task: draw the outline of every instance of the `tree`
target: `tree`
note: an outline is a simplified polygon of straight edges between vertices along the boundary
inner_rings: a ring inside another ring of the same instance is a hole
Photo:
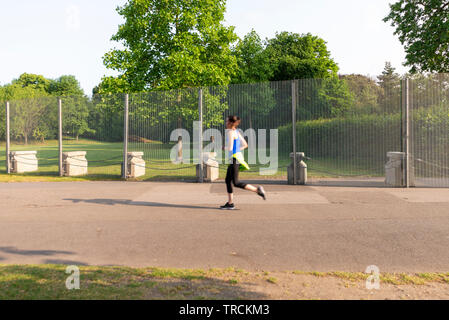
[[[79,83],[75,76],[69,75],[64,75],[54,80],[51,80],[48,89],[48,93],[52,95],[59,96],[83,96],[84,92],[81,88]]]
[[[49,87],[49,93],[55,96],[62,97],[63,115],[63,130],[65,134],[70,134],[78,140],[80,135],[87,133],[93,133],[88,124],[89,112],[89,100],[85,95],[77,79],[71,75],[64,75],[54,80],[51,80]]]
[[[272,109],[276,106],[276,102],[273,96],[274,92],[268,82],[272,74],[272,69],[269,61],[269,57],[265,49],[266,45],[261,39],[255,30],[251,30],[243,39],[238,42],[233,51],[237,59],[238,70],[232,80],[233,85],[228,91],[227,98],[228,104],[232,114],[236,112],[245,120],[242,124],[252,128],[262,121],[267,117]],[[263,83],[253,84],[256,82],[261,82]]]
[[[399,36],[399,39],[404,46],[406,54],[406,60],[405,65],[411,67],[411,73],[422,72],[449,72],[449,0],[400,0],[395,3],[390,5],[390,12],[388,16],[383,19],[384,23],[390,21],[392,26],[396,28],[394,34]]]
[[[298,81],[298,100],[297,115],[300,120],[305,120],[325,118],[330,118],[342,116],[348,111],[353,104],[353,96],[350,92],[347,84],[345,80],[340,80],[338,77],[335,76],[322,79],[302,79]]]
[[[378,83],[382,89],[381,97],[379,103],[382,108],[386,111],[391,112],[397,112],[400,105],[401,89],[400,82],[401,78],[399,74],[395,72],[395,68],[391,64],[390,62],[386,62],[382,74],[378,76]]]
[[[33,137],[43,142],[47,138],[54,138],[57,134],[57,96],[63,97],[63,123],[64,129],[68,129],[77,137],[82,134],[91,130],[87,127],[88,111],[88,100],[75,77],[70,75],[64,75],[54,80],[48,79],[41,75],[23,73],[18,79],[13,80],[11,84],[6,85],[0,88],[0,101],[9,100],[11,107],[11,133],[15,138],[23,139],[26,145],[29,139]],[[0,129],[0,134],[5,130]]]
[[[89,128],[88,120],[89,116],[90,106],[90,102],[88,98],[84,96],[69,96],[63,98],[63,126],[64,132],[72,135],[78,141],[80,135],[87,133],[94,133],[95,131]]]
[[[267,52],[265,49],[266,45],[260,38],[256,31],[253,30],[245,36],[244,39],[239,41],[233,51],[237,59],[238,70],[232,79],[232,83],[249,83],[267,81],[269,80],[272,74],[272,70]]]
[[[344,80],[345,80],[354,99],[351,109],[354,113],[359,114],[363,114],[375,112],[379,112],[379,101],[381,97],[383,92],[382,87],[377,84],[376,81],[366,76],[358,74],[353,74],[349,75],[346,75],[339,77]]]
[[[26,88],[24,87],[29,87],[33,89],[43,92],[42,91],[48,92],[49,87],[51,82],[50,80],[41,75],[23,73],[19,78],[12,81],[12,85],[16,85]]]
[[[56,113],[57,102],[55,98],[41,95],[42,96],[35,96],[32,92],[32,88],[23,88],[21,89],[28,92],[28,98],[13,101],[10,103],[11,107],[11,132],[12,136],[18,139],[23,139],[25,144],[28,144],[28,139],[34,136],[41,140],[50,133],[51,127],[49,120],[51,109],[55,115]]]
[[[111,39],[123,44],[124,50],[115,49],[105,54],[103,59],[106,67],[118,71],[120,82],[126,81],[127,87],[133,92],[151,89],[180,89],[178,88],[228,84],[237,67],[236,60],[231,51],[230,44],[237,39],[232,27],[224,27],[223,24],[226,0],[162,0],[129,0],[125,5],[117,9],[118,13],[125,18],[125,23],[119,26],[119,30]]]
[[[269,56],[269,63],[273,69],[273,73],[270,79],[271,81],[313,78],[325,78],[337,76],[338,69],[337,65],[330,56],[330,52],[327,49],[325,41],[317,36],[313,36],[309,33],[304,35],[286,32],[276,33],[275,38],[268,40],[268,44],[266,49]]]

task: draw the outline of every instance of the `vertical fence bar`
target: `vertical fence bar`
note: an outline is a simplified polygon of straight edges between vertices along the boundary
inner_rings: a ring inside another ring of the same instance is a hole
[[[58,142],[59,162],[59,176],[63,176],[63,159],[62,154],[63,150],[62,139],[62,131],[63,133],[62,124],[62,99],[58,97]]]
[[[403,123],[402,127],[403,147],[403,152],[405,153],[404,164],[403,177],[406,189],[410,187],[410,177],[409,173],[410,167],[410,112],[409,86],[409,79],[402,79],[402,93],[401,91],[402,98],[402,103]]]
[[[406,165],[405,172],[406,178],[405,180],[406,184],[406,188],[410,188],[410,83],[409,79],[406,79],[406,137],[406,150],[405,148],[406,156]]]
[[[199,90],[199,100],[198,104],[199,112],[199,135],[198,139],[199,139],[198,143],[199,153],[198,151],[199,161],[199,171],[200,169],[199,176],[199,182],[202,183],[204,182],[203,160],[203,108],[203,91],[201,87]]]
[[[6,173],[9,174],[10,174],[11,170],[10,163],[10,108],[9,101],[7,101],[6,104],[6,130],[5,134],[6,140]]]
[[[129,96],[127,93],[125,96],[124,117],[124,134],[123,155],[123,159],[122,178],[127,180],[128,176],[128,148],[129,126]]]
[[[293,184],[295,185],[297,184],[297,180],[296,151],[296,91],[295,80],[293,80],[291,84],[292,104],[292,135],[293,165]]]

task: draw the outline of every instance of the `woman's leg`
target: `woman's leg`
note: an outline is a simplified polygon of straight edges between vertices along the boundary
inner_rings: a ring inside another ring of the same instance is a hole
[[[234,160],[233,164],[232,162],[233,173],[232,177],[232,181],[237,188],[244,189],[249,185],[245,183],[244,183],[239,180],[239,170],[240,164],[237,163],[235,159]]]
[[[239,172],[239,164],[236,163],[235,158],[232,165],[233,167],[233,178],[232,180],[235,186],[243,189],[257,193],[257,194],[265,199],[266,199],[266,195],[264,190],[262,186],[256,187],[255,186],[248,184],[239,181],[239,176],[238,178]]]
[[[228,203],[231,204],[233,203],[233,191],[232,182],[234,173],[233,172],[233,166],[232,164],[228,166],[226,177],[225,182],[226,180],[226,184],[228,196]]]

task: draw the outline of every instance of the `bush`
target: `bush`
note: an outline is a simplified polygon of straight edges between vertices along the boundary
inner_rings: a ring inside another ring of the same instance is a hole
[[[345,118],[321,119],[316,120],[298,121],[296,125],[296,129],[297,151],[304,152],[308,156],[319,158],[349,158],[353,157],[360,158],[372,157],[377,158],[384,158],[387,151],[400,151],[401,147],[401,118],[400,114],[394,114],[385,116],[373,115],[352,116]],[[282,142],[281,146],[290,148],[283,151],[291,150],[292,140],[292,125],[288,125],[279,128],[279,137]]]
[[[379,115],[375,114],[367,115],[354,115],[343,118],[322,119],[314,120],[298,121],[296,130],[297,152],[305,152],[306,156],[317,158],[355,159],[368,159],[385,161],[387,151],[401,151],[402,139],[402,122],[400,113]],[[412,153],[417,157],[424,158],[427,152],[431,151],[433,157],[447,158],[449,154],[449,108],[445,106],[435,106],[431,108],[416,108],[411,115],[411,132],[413,145],[411,147]],[[279,127],[280,152],[291,152],[292,138],[292,125],[288,125]]]

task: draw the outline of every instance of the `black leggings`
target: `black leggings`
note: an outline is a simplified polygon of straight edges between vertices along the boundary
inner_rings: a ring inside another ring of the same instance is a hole
[[[225,181],[226,181],[227,192],[229,193],[233,193],[233,189],[232,184],[233,183],[235,187],[241,188],[243,189],[245,188],[247,184],[243,183],[238,180],[239,170],[240,163],[239,165],[234,157],[233,159],[233,163],[228,166],[226,177]]]

